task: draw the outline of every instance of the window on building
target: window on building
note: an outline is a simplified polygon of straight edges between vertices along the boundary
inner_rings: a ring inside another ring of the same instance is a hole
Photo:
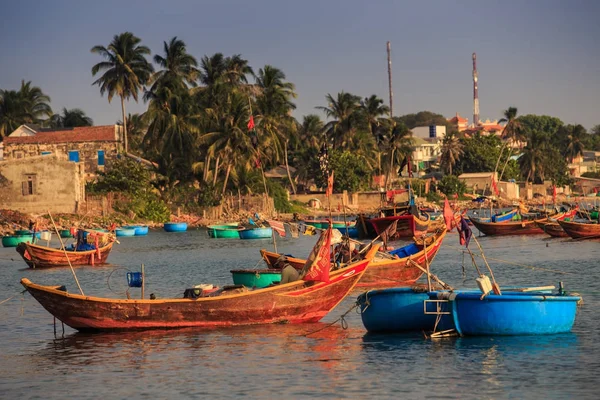
[[[105,154],[104,150],[98,150],[97,154],[98,156],[98,166],[104,166],[105,164]]]
[[[431,125],[430,127],[429,125],[429,137],[432,138],[436,138],[436,127],[435,125]]]
[[[25,178],[23,182],[22,180],[22,193],[24,196],[36,194],[37,190],[36,185],[37,181],[36,176],[35,174],[27,174],[29,175],[25,175]]]
[[[69,151],[69,161],[75,162],[79,162],[80,160],[79,155],[79,151]]]
[[[41,155],[50,155],[53,153],[49,151],[43,151],[42,150]]]
[[[23,151],[20,151],[16,150],[14,151],[13,152],[13,156],[15,159],[19,159],[24,157],[24,155]]]

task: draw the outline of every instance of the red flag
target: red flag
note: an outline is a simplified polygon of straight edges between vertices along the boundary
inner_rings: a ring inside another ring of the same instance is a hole
[[[285,237],[286,235],[285,228],[283,222],[274,220],[267,220],[267,222],[272,229],[280,235],[278,236]]]
[[[451,231],[453,228],[453,224],[454,214],[452,209],[447,198],[445,198],[443,214],[443,217],[446,224],[447,230],[447,231]]]
[[[492,176],[492,180],[491,182],[493,191],[496,196],[498,196],[499,192],[496,181],[494,176]]]
[[[328,185],[326,193],[327,196],[331,196],[333,193],[334,175],[334,171],[331,171],[331,173],[328,177]]]
[[[329,277],[331,250],[330,251],[332,230],[330,224],[327,230],[323,232],[313,249],[303,268],[303,280],[308,281],[318,281],[327,282],[329,281]]]
[[[255,126],[254,119],[253,120],[253,115],[251,115],[249,121],[247,125],[249,131],[253,130]]]

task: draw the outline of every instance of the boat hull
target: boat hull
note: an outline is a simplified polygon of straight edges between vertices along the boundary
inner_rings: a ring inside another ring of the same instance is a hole
[[[175,223],[169,222],[171,223],[166,223],[163,225],[163,229],[167,232],[183,232],[187,230],[187,223],[179,222],[181,223]]]
[[[239,233],[239,239],[257,239],[272,238],[272,228],[268,227],[269,228],[256,228],[240,230]]]
[[[543,294],[524,294],[520,293],[496,295],[490,294],[481,299],[481,293],[468,292],[460,293],[455,294],[454,299],[449,301],[452,315],[457,332],[461,335],[466,336],[495,335],[531,335],[565,333],[571,331],[577,312],[578,303],[582,297],[574,296]],[[429,295],[433,298],[438,298],[434,292]]]
[[[569,236],[562,228],[558,222],[538,222],[538,226],[547,234],[553,237],[567,237]]]
[[[535,234],[542,234],[543,230],[538,226],[536,220],[522,221],[493,223],[495,222],[483,222],[476,218],[471,218],[471,221],[476,228],[482,233],[489,236],[498,235],[512,235]]]
[[[130,226],[124,226],[120,229],[134,229],[134,235],[137,236],[144,236],[148,234],[149,230],[148,226],[142,225],[132,225]]]
[[[135,236],[135,228],[131,227],[132,228],[119,228],[115,230],[115,233],[117,237],[130,237]]]
[[[401,332],[443,330],[454,328],[452,317],[444,314],[436,326],[437,315],[425,314],[425,301],[430,299],[427,293],[423,288],[407,288],[393,288],[369,291],[362,294],[357,298],[361,313],[361,319],[366,330],[370,332]]]
[[[107,245],[94,250],[84,251],[65,251],[44,246],[41,246],[28,243],[20,243],[16,249],[30,268],[46,268],[73,265],[71,266],[90,265],[100,265],[106,263],[114,242],[110,241]]]
[[[575,239],[584,238],[600,238],[600,224],[594,223],[582,223],[570,221],[557,221],[563,229],[570,237]]]
[[[34,284],[25,277],[20,282],[38,302],[51,314],[69,326],[80,331],[109,331],[201,327],[205,328],[256,324],[317,322],[338,304],[351,291],[370,263],[366,260],[331,273],[329,282],[307,282],[302,280],[258,290],[237,292],[226,293],[213,297],[143,300],[99,298],[64,292],[57,287],[42,286]]]

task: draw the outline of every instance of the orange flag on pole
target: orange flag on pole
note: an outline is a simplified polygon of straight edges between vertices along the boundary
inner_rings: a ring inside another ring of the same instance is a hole
[[[329,272],[331,264],[330,260],[331,256],[331,243],[332,229],[330,223],[328,229],[322,233],[319,239],[310,254],[303,268],[303,280],[308,281],[316,281],[329,282]]]

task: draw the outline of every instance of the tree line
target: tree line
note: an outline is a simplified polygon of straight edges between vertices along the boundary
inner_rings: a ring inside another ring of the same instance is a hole
[[[391,118],[383,100],[375,95],[363,97],[343,91],[325,96],[325,105],[314,107],[326,115],[326,121],[315,114],[304,115],[300,121],[292,116],[296,96],[295,85],[287,80],[284,72],[275,66],[266,65],[256,70],[239,54],[228,56],[218,53],[198,59],[188,53],[185,42],[176,37],[164,42],[162,51],[151,58],[152,52],[133,33],[126,32],[114,36],[108,46],[96,45],[90,49],[102,59],[91,68],[93,83],[110,103],[115,97],[120,101],[125,151],[134,153],[155,163],[157,176],[153,183],[165,199],[206,205],[217,203],[227,193],[242,194],[281,191],[265,179],[264,171],[278,165],[285,165],[287,178],[284,184],[293,193],[313,182],[324,188],[328,170],[335,170],[335,190],[355,191],[371,187],[373,175],[384,175],[384,187],[389,188],[410,162],[414,144],[411,129],[417,126],[443,125],[447,127],[438,167],[447,174],[456,176],[465,172],[497,171],[502,178],[537,182],[549,179],[558,184],[568,183],[568,162],[581,155],[584,149],[600,150],[600,124],[588,132],[580,125],[565,125],[556,117],[530,115],[518,116],[516,107],[508,107],[501,121],[506,124],[501,138],[478,132],[467,136],[453,128],[443,116],[428,111]],[[22,81],[20,90],[0,90],[0,139],[24,123],[33,123],[52,128],[93,125],[93,121],[80,109],[65,109],[55,115],[50,106],[50,97],[30,82]],[[143,114],[127,114],[125,106],[128,100],[142,101],[148,106]]]

